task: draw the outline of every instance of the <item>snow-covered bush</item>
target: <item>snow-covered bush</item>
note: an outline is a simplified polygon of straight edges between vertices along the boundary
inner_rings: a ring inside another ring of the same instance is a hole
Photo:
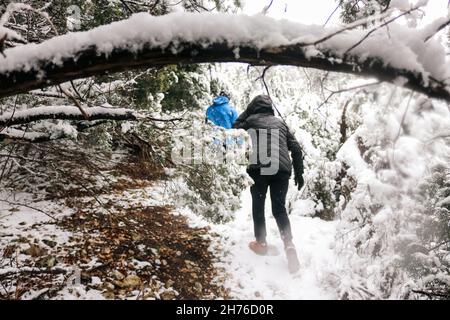
[[[214,223],[226,222],[233,218],[233,213],[241,207],[240,195],[252,182],[245,170],[247,163],[248,135],[242,130],[227,130],[204,123],[202,113],[190,113],[191,120],[184,129],[173,132],[173,139],[172,160],[176,166],[172,177],[177,179],[172,188],[173,196],[178,206],[190,208],[195,213],[203,216]],[[247,141],[242,143],[237,141]]]
[[[440,137],[450,124],[450,116],[448,108],[442,103],[429,101],[412,93],[396,89],[383,87],[376,103],[383,107],[364,109],[364,119],[362,124],[339,151],[337,158],[348,166],[344,180],[352,181],[350,200],[342,203],[340,233],[336,248],[342,258],[342,272],[339,276],[342,296],[349,298],[405,298],[412,297],[413,291],[421,289],[421,282],[425,285],[437,279],[442,283],[449,283],[448,266],[439,261],[435,248],[440,242],[449,240],[447,234],[432,229],[438,226],[442,227],[446,225],[445,210],[436,199],[444,199],[446,193],[445,180],[442,176],[440,185],[436,180],[436,175],[442,174],[447,177],[449,148],[444,139]],[[351,277],[352,283],[347,281],[347,277]],[[446,255],[441,253],[441,260]]]
[[[431,173],[420,186],[420,189],[418,201],[422,202],[424,215],[422,224],[418,229],[418,237],[424,245],[419,253],[414,255],[407,266],[408,271],[412,273],[418,280],[417,286],[419,289],[417,291],[429,297],[441,299],[448,299],[450,296],[450,235],[450,166],[448,162],[442,163],[431,169]]]

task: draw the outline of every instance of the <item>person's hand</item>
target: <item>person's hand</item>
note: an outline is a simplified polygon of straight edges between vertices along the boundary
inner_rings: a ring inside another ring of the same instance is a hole
[[[301,189],[304,185],[304,180],[302,175],[295,175],[294,182],[295,180],[295,185],[297,186],[298,190],[302,190]]]

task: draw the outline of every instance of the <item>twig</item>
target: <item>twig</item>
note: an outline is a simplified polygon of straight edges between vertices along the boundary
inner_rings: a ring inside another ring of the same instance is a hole
[[[401,170],[401,169],[396,163],[395,158],[396,144],[398,140],[400,137],[406,116],[410,106],[414,93],[412,90],[407,104],[407,105],[403,114],[401,120],[397,134],[396,138],[394,139],[392,155],[392,159],[391,164],[395,171],[405,178],[409,177],[409,174],[408,174]]]
[[[390,19],[378,26],[369,31],[364,37],[353,45],[348,49],[345,51],[344,56],[350,52],[352,50],[358,46],[365,40],[373,33],[377,30],[385,26],[386,26],[399,18],[412,12],[413,11],[417,10],[421,7],[417,6],[410,9],[395,17]]]
[[[312,82],[310,77],[306,70],[306,68],[301,68],[301,69],[305,75],[307,79],[308,83],[309,90],[311,91],[312,86]]]
[[[201,11],[197,9],[199,8],[203,10],[208,12],[212,12],[215,8],[213,8],[209,9],[200,4],[195,1],[189,0],[189,1],[191,5],[197,12],[201,12]]]
[[[73,102],[80,111],[86,120],[89,120],[90,117],[89,116],[76,98],[70,93],[66,90],[60,85],[58,85],[58,86],[63,94]]]
[[[156,8],[158,5],[160,1],[161,0],[156,0],[153,5],[150,9],[150,13],[154,13],[153,12]]]
[[[375,85],[381,84],[381,81],[377,81],[377,82],[370,83],[356,86],[348,88],[342,89],[335,91],[327,89],[327,90],[331,92],[329,95],[317,108],[318,109],[324,105],[327,104],[330,99],[336,94],[358,89]]]
[[[120,1],[127,10],[132,14],[134,13],[134,10],[131,9],[129,5],[128,5],[126,1],[122,0],[120,0]]]
[[[382,9],[381,13],[382,13],[388,10],[390,6],[391,2],[391,0],[388,0],[384,9]]]
[[[427,250],[430,251],[428,252],[435,250],[441,246],[445,244],[446,244],[450,243],[450,240],[446,240],[433,247]]]
[[[450,25],[450,19],[449,19],[443,23],[436,29],[434,33],[427,36],[424,40],[424,42],[427,42],[429,40],[436,34],[442,30],[449,25]]]
[[[78,97],[81,100],[79,101],[84,101],[83,97],[81,95],[75,85],[73,81],[71,80],[70,82],[73,89],[75,93]]]
[[[8,160],[6,160],[1,173],[0,176],[0,182],[3,178],[5,173],[6,167],[8,163],[9,158],[6,159]],[[17,147],[17,145],[13,145],[9,152],[9,155],[11,155]],[[28,130],[28,125],[25,130],[23,132],[22,139],[25,135],[27,130]],[[2,135],[0,131],[0,142],[2,139]]]
[[[13,112],[12,112],[10,117],[8,121],[5,124],[0,130],[1,133],[6,127],[8,127],[10,122],[13,118],[14,117],[17,105],[18,96],[16,96],[15,101],[13,108]]]
[[[56,92],[56,93],[40,91],[31,91],[26,94],[28,94],[36,96],[38,96],[50,98],[64,98],[64,96]]]
[[[398,132],[397,133],[396,137],[394,140],[394,151],[395,149],[395,144],[399,138],[400,137],[404,122],[406,118],[406,115],[409,109],[410,104],[413,96],[413,92],[411,92],[406,108],[402,116]]]
[[[54,220],[57,221],[57,219],[48,213],[38,208],[33,207],[26,204],[19,203],[8,201],[10,200],[0,199],[1,202],[3,202],[7,203],[11,205],[19,206],[28,208],[42,213]]]
[[[330,73],[330,72],[327,71],[324,76],[320,79],[320,84],[321,94],[324,99],[325,99],[324,88],[324,84],[328,77]]]
[[[268,11],[272,5],[274,1],[275,0],[270,0],[270,3],[266,6],[264,7],[261,13],[264,15],[266,15]]]
[[[261,80],[265,88],[267,94],[270,98],[270,92],[267,84],[265,80],[265,78],[266,72],[273,66],[268,66],[264,68],[262,74],[254,81],[258,81]]]
[[[145,117],[141,119],[148,120],[155,122],[171,122],[173,123],[179,121],[183,121],[187,119],[181,118],[174,118],[164,119],[149,117]]]
[[[323,25],[323,27],[325,27],[329,21],[330,21],[332,17],[340,7],[342,5],[343,1],[344,0],[340,0],[339,3],[329,16]]]
[[[37,173],[33,171],[27,167],[23,165],[20,164],[16,159],[16,157],[11,157],[12,162],[14,162],[18,168],[24,169],[29,173],[32,175],[37,176],[48,177],[48,175],[43,173]]]
[[[360,26],[376,20],[386,18],[391,12],[389,11],[382,14],[368,18],[361,19],[356,21],[341,28],[336,31],[329,34],[319,39],[309,43],[301,44],[304,46],[312,45],[315,46],[320,43],[324,42],[337,35],[345,31],[351,30],[356,28]]]
[[[419,294],[426,295],[427,297],[431,299],[433,296],[435,297],[450,298],[450,293],[446,293],[440,292],[439,293],[435,292],[429,292],[422,290],[412,290],[412,292]]]
[[[423,142],[425,143],[429,143],[434,140],[441,139],[443,139],[450,138],[450,132],[448,133],[443,133],[435,136]]]
[[[42,160],[31,158],[16,155],[2,154],[0,152],[0,158],[4,158],[5,157],[10,158],[14,158],[25,161],[36,162],[45,163],[48,161]]]
[[[0,277],[6,277],[17,274],[29,274],[33,275],[34,274],[64,274],[69,272],[70,271],[62,268],[55,268],[53,269],[20,269],[12,271],[8,271],[3,273],[0,273]]]
[[[286,122],[284,118],[278,109],[273,102],[273,100],[270,94],[270,92],[267,84],[265,80],[265,78],[266,72],[273,66],[268,66],[266,67],[265,67],[260,77],[257,78],[256,81],[261,80],[265,88],[267,94],[272,102],[272,105],[273,107],[277,112],[280,117],[283,121],[285,124]]]

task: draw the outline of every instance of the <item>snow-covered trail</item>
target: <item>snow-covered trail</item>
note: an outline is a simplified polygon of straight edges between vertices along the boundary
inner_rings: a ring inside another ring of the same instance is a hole
[[[336,294],[328,289],[322,279],[325,272],[332,271],[336,263],[336,256],[332,248],[335,241],[335,235],[337,222],[328,222],[317,218],[305,217],[290,215],[295,244],[297,248],[301,267],[300,271],[295,275],[289,274],[283,247],[275,221],[271,213],[269,194],[266,200],[266,219],[268,239],[269,244],[276,246],[279,252],[277,256],[258,256],[249,250],[248,244],[253,238],[253,224],[251,216],[251,198],[249,190],[245,190],[242,197],[243,207],[236,214],[236,220],[224,225],[216,225],[212,227],[214,231],[220,234],[222,241],[221,246],[224,251],[224,262],[220,264],[231,274],[231,278],[227,279],[226,284],[231,290],[233,296],[240,299],[337,299]]]

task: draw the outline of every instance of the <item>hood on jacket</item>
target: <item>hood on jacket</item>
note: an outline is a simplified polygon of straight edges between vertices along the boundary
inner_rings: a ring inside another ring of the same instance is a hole
[[[222,105],[228,103],[229,103],[229,99],[227,97],[223,96],[219,96],[213,99],[213,105]]]
[[[274,115],[274,113],[272,101],[268,95],[258,95],[251,101],[247,108],[249,115],[253,114],[264,113],[268,113]]]

